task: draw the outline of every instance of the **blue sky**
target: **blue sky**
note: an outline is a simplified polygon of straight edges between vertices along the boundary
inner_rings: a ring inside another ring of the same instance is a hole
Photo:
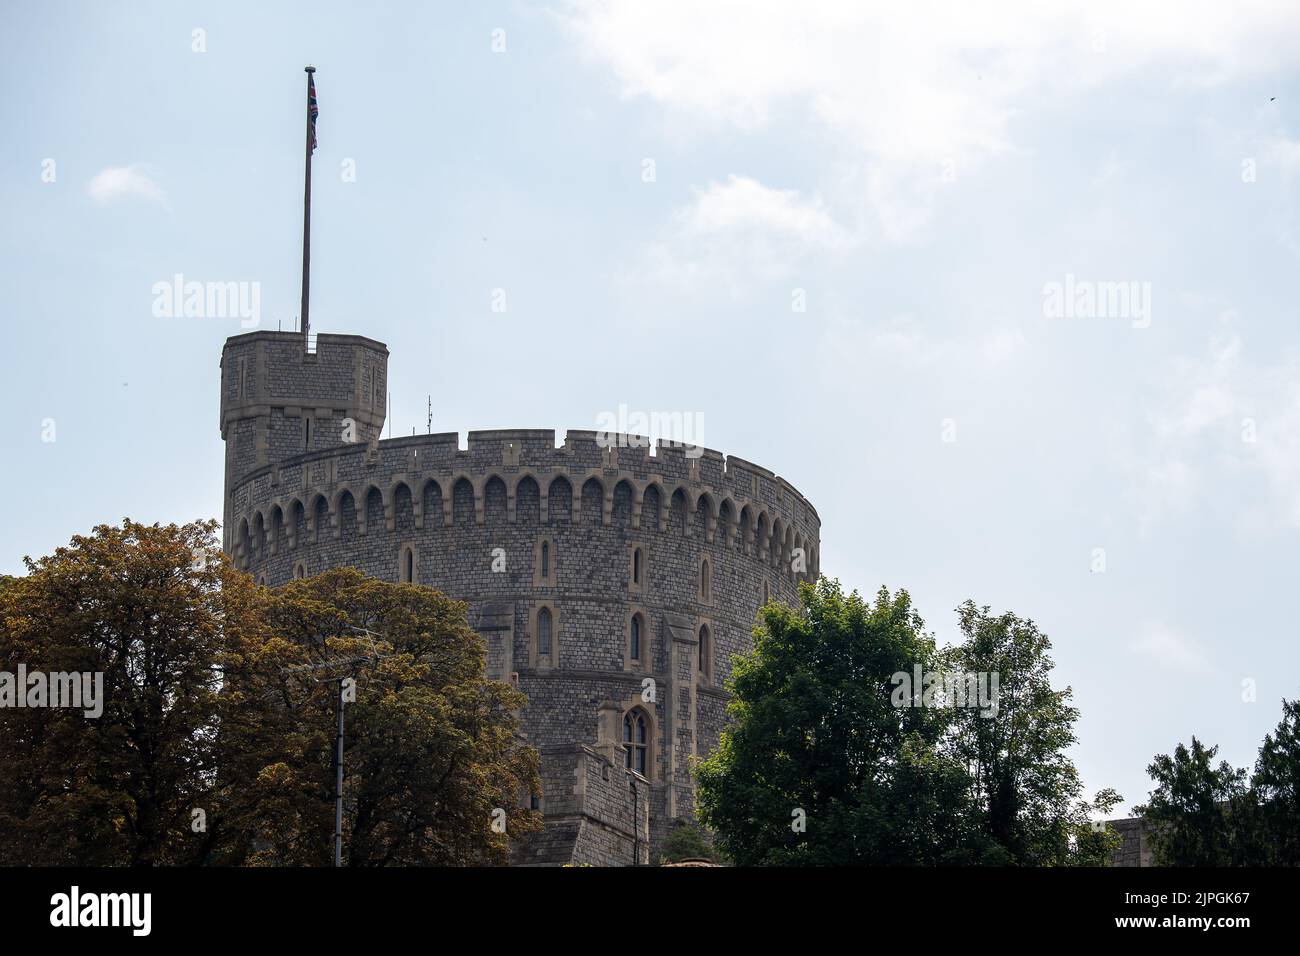
[[[303,64],[317,65],[321,141],[314,162],[312,328],[366,334],[390,345],[394,436],[423,428],[430,393],[436,431],[505,427],[589,428],[615,408],[699,413],[707,445],[776,469],[813,501],[823,521],[823,571],[858,589],[907,587],[940,640],[955,638],[955,607],[966,598],[1032,617],[1052,636],[1059,675],[1083,711],[1075,757],[1090,789],[1114,785],[1131,805],[1147,796],[1146,763],[1194,734],[1246,765],[1300,684],[1296,572],[1300,525],[1300,354],[1296,347],[1300,154],[1299,13],[1292,4],[822,5],[700,4],[271,4],[57,3],[11,9],[0,37],[1,300],[5,311],[1,572],[105,520],[186,520],[220,514],[223,449],[217,426],[218,353],[238,318],[155,318],[152,285],[172,278],[259,283],[261,328],[292,327],[299,306]],[[1061,318],[1048,314],[1045,286],[1123,282],[1150,311]]]

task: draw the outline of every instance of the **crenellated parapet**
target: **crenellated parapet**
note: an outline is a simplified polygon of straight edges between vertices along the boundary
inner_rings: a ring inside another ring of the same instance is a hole
[[[456,432],[356,443],[298,455],[253,471],[231,489],[233,527],[232,552],[241,566],[252,567],[254,555],[299,547],[302,529],[313,538],[340,538],[349,509],[355,512],[357,534],[393,533],[403,511],[415,529],[486,523],[493,494],[504,505],[501,517],[512,525],[520,520],[520,494],[535,503],[539,522],[612,525],[618,512],[631,529],[693,536],[766,562],[796,578],[817,576],[820,522],[814,508],[793,486],[767,469],[710,449],[695,450],[674,442],[651,443],[640,436],[600,435],[592,431],[569,431],[559,446],[553,430],[500,430],[469,433],[467,448],[460,449]],[[803,553],[802,572],[795,555]]]

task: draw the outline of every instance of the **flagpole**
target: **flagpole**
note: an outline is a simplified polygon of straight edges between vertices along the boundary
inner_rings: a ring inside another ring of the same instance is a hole
[[[312,75],[315,71],[314,66],[306,66],[305,71],[308,75],[306,123],[304,199],[303,250],[301,305],[301,325],[303,336],[304,351],[308,351],[309,335],[309,295],[310,249],[311,177],[311,169],[313,128],[311,112],[311,97]]]

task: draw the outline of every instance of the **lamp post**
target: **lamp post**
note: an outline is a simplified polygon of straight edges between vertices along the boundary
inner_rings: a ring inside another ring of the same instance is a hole
[[[336,711],[336,738],[334,751],[335,801],[333,847],[334,867],[342,867],[343,794],[344,770],[343,766],[345,729],[344,719],[345,709],[345,682],[351,678],[348,674],[343,676],[323,678],[315,683],[337,682]],[[284,668],[281,673],[287,673],[305,670],[316,670],[368,663],[372,664],[388,655],[379,655],[376,649],[374,654],[349,658],[326,659],[318,663]],[[383,635],[361,628],[350,628],[371,640],[372,646],[375,638],[385,639]]]
[[[637,789],[635,777],[629,776],[629,784],[633,798],[633,826],[634,842],[633,865],[639,865],[639,794]]]
[[[336,868],[342,866],[343,785],[344,774],[343,767],[344,745],[344,683],[347,678],[341,677],[338,679],[337,710],[337,730],[335,754],[336,773],[335,784],[334,864]]]

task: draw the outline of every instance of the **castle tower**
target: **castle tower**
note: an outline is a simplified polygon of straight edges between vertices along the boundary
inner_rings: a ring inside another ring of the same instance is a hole
[[[259,331],[229,338],[224,345],[221,362],[220,429],[226,443],[224,521],[227,550],[231,544],[232,492],[256,471],[275,467],[287,459],[313,451],[378,440],[385,420],[387,346],[361,336],[323,334],[318,337],[315,352],[306,351],[299,333]]]
[[[385,417],[387,347],[363,336],[321,334],[316,352],[306,351],[298,333],[253,332],[228,339],[222,355],[221,430],[227,444],[224,545],[236,565],[271,587],[346,565],[383,580],[429,585],[468,605],[468,622],[485,643],[487,676],[517,686],[530,701],[521,714],[523,737],[540,752],[541,792],[520,799],[544,814],[544,832],[516,848],[516,862],[527,865],[644,863],[655,858],[674,825],[694,816],[693,760],[715,750],[724,726],[733,661],[751,650],[755,613],[771,599],[797,606],[799,582],[817,579],[820,521],[811,503],[776,473],[743,459],[677,442],[570,429],[559,443],[553,429],[469,431],[463,447],[457,432],[379,438]]]

